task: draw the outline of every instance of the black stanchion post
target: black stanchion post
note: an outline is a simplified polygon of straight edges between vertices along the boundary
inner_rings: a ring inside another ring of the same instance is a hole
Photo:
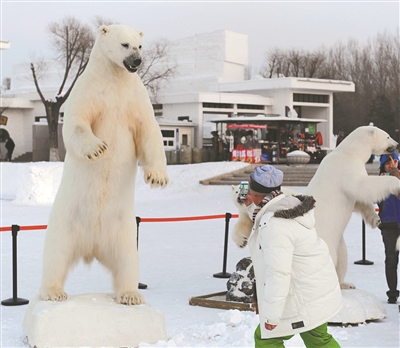
[[[226,213],[225,216],[225,232],[224,247],[223,266],[223,271],[219,273],[214,274],[213,276],[217,278],[230,278],[231,274],[226,272],[227,262],[228,241],[229,231],[229,222],[232,216],[232,214],[230,213]]]
[[[141,218],[137,216],[136,215],[137,231],[137,247],[138,249],[139,241],[139,225],[141,221]],[[147,289],[147,285],[139,282],[138,287],[140,289]]]
[[[365,223],[363,219],[362,221],[362,260],[356,261],[355,260],[354,264],[363,265],[371,265],[375,263],[366,259],[366,238]]]
[[[13,297],[9,299],[5,300],[4,300],[0,303],[5,306],[13,306],[24,305],[29,303],[29,300],[21,298],[18,298],[17,293],[17,239],[18,231],[20,230],[20,226],[18,225],[12,225],[12,257],[13,263],[12,267],[13,279]]]

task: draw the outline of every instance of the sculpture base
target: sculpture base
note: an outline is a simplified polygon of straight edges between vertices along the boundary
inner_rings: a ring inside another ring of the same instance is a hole
[[[142,342],[153,344],[160,340],[167,340],[166,328],[163,313],[146,304],[133,306],[122,305],[115,302],[112,294],[84,294],[72,296],[63,302],[42,301],[37,297],[30,302],[26,312],[23,324],[23,329],[28,338],[29,344],[38,348],[47,347],[122,347],[137,346]]]
[[[372,320],[376,320],[385,318],[387,313],[386,309],[382,303],[378,300],[376,296],[371,293],[357,289],[344,289],[342,292],[342,301],[343,305],[339,313],[329,320],[329,323],[352,324],[357,324]]]

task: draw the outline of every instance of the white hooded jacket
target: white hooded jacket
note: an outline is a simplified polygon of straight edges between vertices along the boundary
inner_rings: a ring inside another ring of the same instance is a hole
[[[341,292],[334,266],[329,253],[328,247],[324,241],[318,237],[315,229],[314,206],[315,200],[310,196],[289,196],[279,195],[266,204],[257,214],[249,240],[249,244],[257,285],[257,292],[261,333],[262,338],[280,337],[308,331],[325,323],[341,309]],[[265,329],[264,322],[278,327],[270,331]]]

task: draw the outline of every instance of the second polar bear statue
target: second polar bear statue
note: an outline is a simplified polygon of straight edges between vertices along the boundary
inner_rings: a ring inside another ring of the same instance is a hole
[[[123,25],[101,26],[86,69],[78,79],[67,101],[64,114],[63,137],[67,151],[61,183],[51,211],[45,240],[40,298],[44,300],[62,301],[68,298],[63,288],[69,271],[81,258],[88,264],[95,258],[111,272],[116,302],[129,305],[144,303],[144,298],[138,289],[139,265],[137,246],[137,230],[134,206],[135,179],[139,162],[144,174],[144,180],[153,187],[167,186],[166,162],[161,133],[154,116],[152,106],[146,89],[136,72],[141,63],[142,33]]]
[[[347,270],[347,250],[343,236],[344,231],[351,217],[353,210],[362,214],[363,220],[374,228],[378,226],[381,221],[375,211],[374,203],[379,202],[391,194],[400,195],[400,182],[397,178],[388,176],[369,176],[364,165],[372,154],[377,155],[393,153],[398,145],[385,131],[373,126],[363,126],[354,130],[342,141],[338,147],[324,158],[306,189],[305,194],[314,196],[316,203],[315,211],[316,229],[319,236],[324,239],[328,246],[335,265],[340,284],[342,289],[355,288],[353,284],[344,281]]]
[[[305,194],[313,196],[316,200],[315,214],[316,220],[316,229],[319,236],[324,239],[329,248],[331,256],[335,264],[338,277],[342,289],[355,288],[353,284],[344,281],[347,270],[347,249],[343,238],[343,234],[353,211],[361,212],[365,222],[375,228],[380,224],[379,216],[375,212],[374,204],[392,194],[400,195],[400,182],[397,178],[388,176],[369,176],[364,165],[372,154],[376,155],[393,153],[398,144],[387,133],[377,127],[369,126],[364,126],[358,128],[348,135],[337,148],[325,157],[319,166],[316,173],[305,190]],[[239,247],[244,247],[251,232],[252,224],[244,204],[237,202],[238,186],[232,186],[232,199],[239,211],[239,218],[233,229],[232,238]],[[293,194],[287,191],[283,187],[284,194]]]

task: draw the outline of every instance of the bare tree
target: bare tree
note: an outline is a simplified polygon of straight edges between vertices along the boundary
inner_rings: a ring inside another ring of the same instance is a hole
[[[51,43],[57,55],[56,59],[63,65],[64,70],[62,80],[54,98],[46,99],[40,87],[40,75],[43,71],[39,66],[32,62],[30,66],[36,89],[45,108],[46,116],[48,124],[50,151],[49,157],[50,161],[59,161],[58,138],[58,124],[60,112],[60,108],[67,99],[78,77],[84,70],[88,62],[89,56],[94,43],[94,36],[92,31],[89,26],[83,24],[74,17],[66,17],[60,22],[54,22],[49,25],[48,29],[52,39]]]
[[[291,69],[290,70],[288,75],[295,77],[300,77],[300,73],[304,64],[304,59],[305,53],[301,51],[295,50],[290,50],[287,56],[287,60],[290,64]]]
[[[267,78],[271,78],[274,76],[279,77],[282,75],[282,71],[283,67],[285,64],[285,53],[280,50],[281,49],[276,48],[274,49],[269,51],[266,55],[264,60],[264,64],[261,68],[259,72],[259,74],[263,77]]]
[[[14,99],[13,98],[14,96],[12,95],[7,95],[6,97],[0,89],[0,117],[11,107]]]
[[[311,53],[306,52],[303,58],[303,77],[316,78],[318,77],[318,74],[321,74],[321,68],[323,65],[326,59],[325,53],[321,50],[319,50],[319,51]]]
[[[151,99],[153,103],[157,103],[159,91],[164,87],[173,76],[176,69],[176,65],[172,60],[169,54],[170,43],[167,39],[159,38],[149,43],[148,47],[144,46],[142,58],[142,63],[138,71],[138,74],[149,93]]]
[[[246,67],[245,65],[244,72],[244,80],[248,80],[252,79],[253,75],[253,69],[252,65],[247,65]]]
[[[322,49],[312,52],[305,52],[292,49],[284,51],[276,48],[267,54],[260,72],[263,77],[285,76],[318,78],[353,81],[356,87],[355,93],[336,93],[333,100],[334,106],[334,132],[342,130],[347,134],[357,127],[371,122],[385,130],[395,138],[398,139],[400,132],[400,43],[398,34],[392,35],[385,31],[363,45],[351,38],[346,45],[340,42],[328,49]]]

